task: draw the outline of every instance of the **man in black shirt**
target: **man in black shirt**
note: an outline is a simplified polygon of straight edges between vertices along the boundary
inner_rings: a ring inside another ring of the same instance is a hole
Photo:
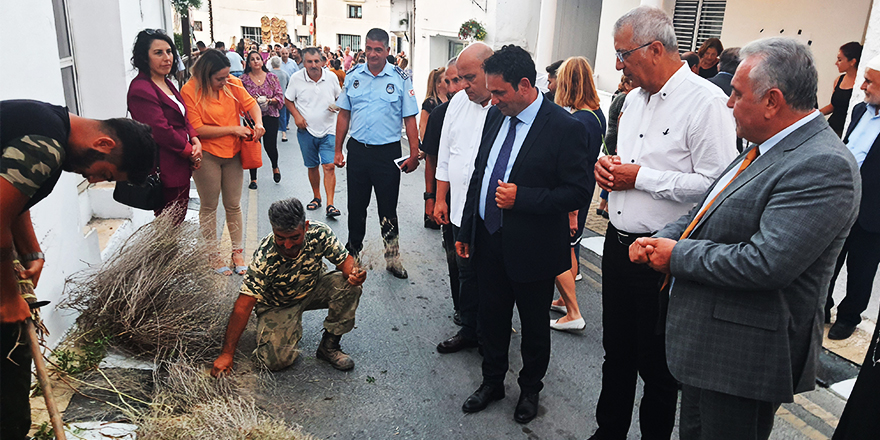
[[[80,174],[91,182],[123,180],[141,184],[153,168],[156,146],[148,126],[128,119],[92,120],[69,114],[65,108],[31,100],[0,101],[0,143],[2,150],[0,161],[0,283],[0,350],[3,354],[0,365],[0,434],[16,439],[24,438],[30,427],[30,412],[28,396],[30,385],[31,356],[25,333],[25,322],[31,315],[30,308],[20,294],[17,279],[30,279],[36,288],[43,266],[44,258],[30,219],[29,208],[47,196],[53,189],[63,170]],[[15,274],[12,262],[16,258],[20,260],[25,270]]]

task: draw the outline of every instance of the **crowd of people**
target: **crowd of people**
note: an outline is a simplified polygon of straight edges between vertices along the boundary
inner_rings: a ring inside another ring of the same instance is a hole
[[[166,210],[182,223],[192,177],[200,198],[199,220],[204,238],[218,247],[212,259],[218,275],[245,275],[212,375],[231,372],[236,347],[252,312],[257,315],[257,358],[272,371],[290,367],[298,356],[304,310],[328,309],[316,357],[343,371],[354,368],[354,360],[341,349],[341,337],[352,330],[367,271],[360,267],[370,200],[375,196],[387,271],[399,279],[409,277],[400,255],[398,204],[401,176],[425,162],[424,227],[441,230],[457,331],[435,347],[444,355],[479,347],[483,380],[462,405],[463,412],[476,414],[503,397],[514,305],[522,326],[520,393],[512,417],[521,424],[535,419],[550,359],[552,331],[579,331],[587,326],[576,296],[580,242],[596,185],[602,190],[597,214],[609,219],[602,256],[602,344],[605,352],[593,440],[627,438],[635,406],[642,438],[670,439],[680,398],[679,427],[681,439],[768,439],[777,407],[815,386],[818,354],[834,303],[831,294],[839,270],[848,264],[847,292],[827,337],[846,340],[861,321],[880,259],[880,124],[880,56],[868,62],[863,84],[865,102],[852,109],[852,122],[840,141],[862,51],[856,42],[841,46],[831,104],[817,108],[817,67],[807,46],[790,38],[769,38],[726,50],[717,38],[708,38],[696,53],[680,54],[671,19],[664,11],[643,5],[623,15],[614,25],[615,66],[624,74],[605,117],[588,59],[574,56],[548,65],[549,91],[536,88],[537,69],[529,53],[514,44],[494,49],[477,41],[427,76],[427,95],[419,107],[405,53],[391,56],[387,31],[369,30],[363,50],[261,45],[242,39],[232,51],[200,44],[180,90],[172,81],[182,64],[172,40],[159,30],[138,33],[131,58],[138,73],[128,92],[129,119],[94,121],[68,114],[65,109],[33,101],[4,101],[0,110],[3,150],[2,311],[3,362],[2,430],[26,430],[29,354],[15,348],[29,310],[15,289],[16,278],[38,280],[43,258],[26,210],[50,192],[62,169],[79,173],[90,179],[142,181],[158,165]],[[257,190],[257,167],[244,164],[246,142],[262,141],[276,184],[282,180],[276,141],[287,142],[288,120],[293,119],[313,198],[304,205],[296,197],[274,202],[268,212],[272,233],[263,238],[249,263],[243,255],[241,200],[245,168],[249,170],[251,190]],[[876,392],[864,391],[878,382],[876,334],[835,438],[861,438],[878,424]],[[347,240],[344,244],[328,224],[306,220],[305,211],[323,208],[328,219],[343,214],[335,204],[336,168],[346,167]],[[221,193],[232,249],[219,250],[216,215]],[[10,263],[16,252],[27,270],[15,274]],[[635,403],[637,377],[645,383],[641,402]],[[337,267],[327,272],[324,258]]]

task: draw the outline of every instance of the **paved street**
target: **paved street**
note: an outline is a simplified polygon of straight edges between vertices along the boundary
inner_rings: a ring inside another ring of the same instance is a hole
[[[399,207],[402,258],[410,276],[408,280],[398,280],[385,271],[374,203],[370,206],[364,259],[376,265],[369,273],[358,312],[356,328],[342,339],[342,346],[356,361],[355,370],[340,373],[313,355],[321,336],[322,311],[305,312],[301,358],[289,369],[274,374],[274,382],[264,390],[262,404],[273,413],[300,424],[321,439],[373,439],[512,438],[535,439],[586,439],[595,431],[594,410],[601,384],[601,310],[598,257],[585,250],[581,255],[584,280],[578,283],[578,300],[588,328],[580,333],[552,333],[552,357],[541,398],[539,417],[525,427],[514,422],[511,417],[519,392],[515,379],[521,364],[519,356],[519,320],[514,319],[511,341],[511,373],[506,380],[506,397],[479,414],[465,415],[460,408],[463,400],[480,385],[480,357],[475,350],[443,355],[436,353],[435,345],[458,330],[451,320],[452,312],[445,261],[439,232],[422,228],[423,168],[403,177]],[[271,230],[266,215],[270,202],[293,195],[306,203],[312,198],[295,135],[287,143],[278,142],[283,182],[274,184],[265,156],[257,191],[244,190],[242,204],[247,223],[247,250]],[[798,396],[796,403],[783,405],[778,414],[773,439],[829,439],[846,402],[825,388]],[[347,214],[344,170],[338,170],[337,205],[344,215],[329,223],[344,242],[347,236]],[[310,220],[326,221],[322,209],[307,213]],[[252,349],[252,333],[242,337],[242,350]],[[639,438],[635,425],[629,438]]]

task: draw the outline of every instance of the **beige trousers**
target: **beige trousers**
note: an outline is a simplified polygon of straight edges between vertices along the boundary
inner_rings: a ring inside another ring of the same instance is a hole
[[[243,172],[239,154],[229,158],[221,158],[204,151],[201,167],[193,172],[193,177],[200,200],[199,218],[201,231],[205,239],[212,243],[217,243],[217,226],[216,213],[218,206],[219,198],[221,193],[226,216],[226,221],[232,244],[232,249],[243,249],[243,222],[240,204],[242,190]]]

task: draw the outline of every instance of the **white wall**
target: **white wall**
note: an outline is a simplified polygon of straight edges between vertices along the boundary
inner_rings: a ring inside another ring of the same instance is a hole
[[[361,49],[365,43],[365,37],[368,31],[373,28],[380,28],[387,31],[391,29],[391,5],[389,0],[374,0],[354,1],[332,0],[319,0],[319,6],[316,27],[316,42],[322,46],[327,46],[336,51],[338,44],[337,34],[361,35]],[[347,18],[347,8],[349,4],[362,6],[362,19]]]
[[[71,316],[62,316],[55,308],[61,297],[65,278],[73,273],[86,267],[87,263],[100,263],[97,236],[92,244],[84,238],[78,216],[68,214],[79,212],[76,185],[82,178],[65,172],[49,196],[30,210],[35,231],[47,259],[36,292],[40,299],[51,301],[51,305],[43,309],[43,316],[51,334],[48,343],[54,346],[73,321]],[[39,54],[43,68],[21,69],[0,69],[0,83],[7,85],[0,88],[0,100],[19,98],[35,99],[61,105],[65,104],[58,58],[58,47],[55,35],[55,22],[51,0],[34,0],[26,2],[3,1],[3,12],[0,16],[0,40],[5,41],[16,41],[22,35],[29,35],[28,42],[29,53]],[[22,57],[15,44],[0,45],[0,58],[8,60]]]
[[[620,17],[630,10],[640,5],[640,0],[616,0],[603,2],[594,66],[594,72],[596,76],[597,89],[611,92],[615,91],[619,82],[621,74],[615,67],[615,57],[612,33],[614,24]]]
[[[234,36],[236,42],[242,38],[242,26],[261,28],[261,17],[266,16],[270,18],[276,17],[287,21],[288,34],[294,43],[297,28],[301,28],[302,17],[296,15],[296,0],[213,0],[213,15],[214,41],[223,41],[229,50]],[[202,21],[204,31],[192,33],[196,41],[202,41],[209,45],[213,42],[210,37],[210,24],[207,1],[203,1],[200,9],[191,12],[191,21]],[[319,14],[322,6],[325,2],[319,2]],[[306,34],[300,31],[300,35]],[[307,20],[311,21],[310,15]]]
[[[595,65],[599,34],[600,23],[603,9],[603,0],[558,0],[555,30],[553,39],[554,45],[550,62],[574,56],[585,56],[591,64]],[[539,73],[547,66],[537,66]],[[611,0],[604,3],[611,3],[615,0]]]
[[[843,44],[850,41],[862,42],[864,36],[872,0],[849,0],[830,3],[822,0],[778,0],[771,2],[763,0],[740,0],[728,1],[727,5],[721,39],[725,47],[742,46],[751,41],[761,38],[773,36],[783,36],[796,38],[805,42],[812,41],[811,47],[819,73],[819,89],[818,98],[820,107],[829,102],[835,80],[840,75],[834,65],[839,48]]]

